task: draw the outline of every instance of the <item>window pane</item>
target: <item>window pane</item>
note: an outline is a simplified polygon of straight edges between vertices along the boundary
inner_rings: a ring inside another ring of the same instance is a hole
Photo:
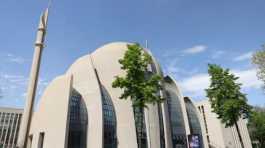
[[[116,148],[117,146],[116,126],[116,117],[114,108],[110,96],[107,91],[103,86],[101,86],[102,96],[103,109],[104,123],[104,148]]]
[[[171,128],[172,138],[173,148],[185,148],[187,147],[187,143],[185,127],[182,109],[181,110],[181,105],[179,96],[176,91],[177,89],[174,83],[170,80],[168,80],[166,84],[165,82],[165,87],[166,91],[165,92],[168,105],[169,116]]]
[[[70,110],[69,117],[70,115],[69,131],[68,144],[68,148],[86,148],[87,135],[87,131],[88,117],[87,110],[84,102],[81,95],[76,91],[74,90],[71,97],[70,102]]]

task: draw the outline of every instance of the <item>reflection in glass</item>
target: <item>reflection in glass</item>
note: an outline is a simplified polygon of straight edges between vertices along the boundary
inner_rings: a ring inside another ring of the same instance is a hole
[[[192,135],[199,135],[199,139],[201,148],[203,148],[202,133],[201,127],[197,113],[195,106],[194,106],[188,97],[184,97],[187,113],[189,122],[190,130]]]
[[[87,131],[88,117],[87,110],[84,102],[81,95],[76,91],[74,90],[70,99],[70,112],[69,116],[70,116],[69,128],[68,147],[69,148],[86,148]]]
[[[169,79],[171,78],[165,78],[166,81],[165,86],[166,91],[165,92],[167,100],[168,106],[169,116],[171,127],[172,138],[173,148],[185,148],[187,147],[185,127],[182,109],[181,108],[180,99],[177,93],[177,89],[174,83]]]
[[[117,148],[117,144],[116,127],[116,119],[115,112],[110,96],[105,88],[103,86],[101,87],[102,93],[102,100],[103,106],[104,124],[104,148]]]

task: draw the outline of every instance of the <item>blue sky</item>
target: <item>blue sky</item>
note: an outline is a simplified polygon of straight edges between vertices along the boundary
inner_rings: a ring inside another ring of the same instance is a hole
[[[140,42],[143,46],[146,39],[149,41],[149,46],[151,50],[161,64],[166,74],[173,75],[181,87],[185,96],[190,96],[195,100],[200,100],[205,98],[204,89],[208,86],[207,63],[217,63],[224,67],[229,68],[237,75],[241,77],[240,81],[243,85],[242,91],[247,94],[250,104],[255,105],[265,105],[265,97],[261,88],[262,83],[256,78],[256,71],[250,60],[251,53],[260,48],[261,45],[265,43],[265,0],[253,0],[249,1],[237,0],[135,0],[114,0],[110,1],[98,0],[64,0],[54,0],[51,8],[48,25],[48,32],[46,38],[46,48],[44,49],[38,89],[38,98],[52,79],[57,76],[63,74],[71,64],[79,57],[93,51],[100,46],[106,43],[117,41]],[[35,39],[39,16],[47,5],[48,0],[3,0],[0,6],[0,82],[3,97],[0,101],[0,106],[22,107],[24,103],[26,88],[33,54],[33,47]]]

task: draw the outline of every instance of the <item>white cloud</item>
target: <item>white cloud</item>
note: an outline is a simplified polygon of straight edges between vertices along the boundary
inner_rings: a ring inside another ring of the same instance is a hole
[[[189,54],[194,54],[198,53],[203,52],[207,49],[207,46],[203,45],[196,45],[196,46],[186,49],[183,50],[184,53]]]
[[[180,65],[180,60],[176,58],[174,59],[173,59],[165,64],[164,69],[163,69],[165,74],[169,75],[173,75],[177,77],[175,78],[179,78],[179,77],[184,75],[185,76],[189,76],[194,74],[198,72],[200,70],[197,68],[192,68],[188,70],[185,69],[180,66],[181,64]]]
[[[247,89],[250,88],[260,88],[262,85],[263,84],[262,81],[258,80],[256,74],[257,73],[256,69],[248,69],[250,70],[240,71],[238,70],[232,71],[235,75],[239,77],[239,80],[238,81],[243,84],[242,87],[243,88]]]
[[[26,94],[25,90],[26,92],[28,85],[28,78],[22,75],[11,74],[7,74],[0,72],[0,88],[5,98],[25,98],[27,94]],[[38,84],[38,88],[36,93],[38,96],[43,93],[44,89],[45,89],[49,82],[47,79],[39,78]]]
[[[179,59],[175,58],[173,59],[167,64],[165,68],[165,72],[169,74],[173,74],[179,72],[179,69],[177,65],[178,60]]]
[[[234,58],[234,61],[242,61],[251,59],[251,58],[253,54],[253,52],[247,52],[245,53],[244,53],[240,55],[239,56]]]
[[[221,57],[225,52],[226,51],[220,50],[216,51],[215,50],[211,57],[212,59],[216,59]]]
[[[22,64],[26,62],[27,60],[25,58],[11,54],[9,54],[11,53],[7,54],[7,59],[5,59],[9,62],[20,64]]]
[[[3,82],[10,84],[13,83],[11,84],[17,85],[22,84],[22,85],[26,83],[27,82],[27,78],[26,78],[22,75],[7,74],[0,74],[0,80]]]
[[[205,89],[209,86],[209,78],[208,74],[204,73],[200,73],[202,74],[197,74],[185,79],[181,81],[180,82],[180,86],[185,94],[186,93],[194,97],[201,97],[205,95],[204,90]]]
[[[207,73],[202,73],[200,74],[196,74],[188,78],[184,79],[181,81],[180,82],[180,86],[182,89],[184,93],[184,94],[189,95],[196,98],[202,98],[206,97],[205,90],[205,89],[209,87],[210,83],[210,81],[209,77]],[[256,78],[256,69],[249,69],[247,70],[232,70],[232,71],[235,75],[239,77],[238,82],[242,83],[242,88],[243,90],[250,89],[256,89],[261,87],[262,86],[262,82]]]
[[[27,93],[25,92],[21,94],[21,97],[25,98],[27,95]]]

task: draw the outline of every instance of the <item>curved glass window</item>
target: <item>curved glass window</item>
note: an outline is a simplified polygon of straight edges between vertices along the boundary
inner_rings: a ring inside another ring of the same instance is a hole
[[[172,138],[173,148],[185,148],[187,147],[185,127],[182,109],[181,108],[180,99],[178,95],[176,93],[176,89],[177,89],[174,85],[172,81],[166,81],[165,86],[166,91],[165,92],[167,100],[168,106],[169,116],[171,127]]]
[[[101,87],[102,93],[102,98],[103,108],[104,126],[104,148],[117,148],[117,144],[116,127],[116,119],[115,112],[110,96],[105,88],[103,86]]]
[[[68,148],[86,148],[87,134],[88,116],[86,107],[81,95],[76,91],[74,90],[70,99],[70,110],[69,117],[70,115],[69,129],[68,144]]]
[[[195,107],[189,99],[190,98],[184,97],[187,113],[189,122],[190,130],[191,134],[194,135],[199,135],[200,146],[203,148],[202,132],[201,127],[197,113],[196,109]]]

